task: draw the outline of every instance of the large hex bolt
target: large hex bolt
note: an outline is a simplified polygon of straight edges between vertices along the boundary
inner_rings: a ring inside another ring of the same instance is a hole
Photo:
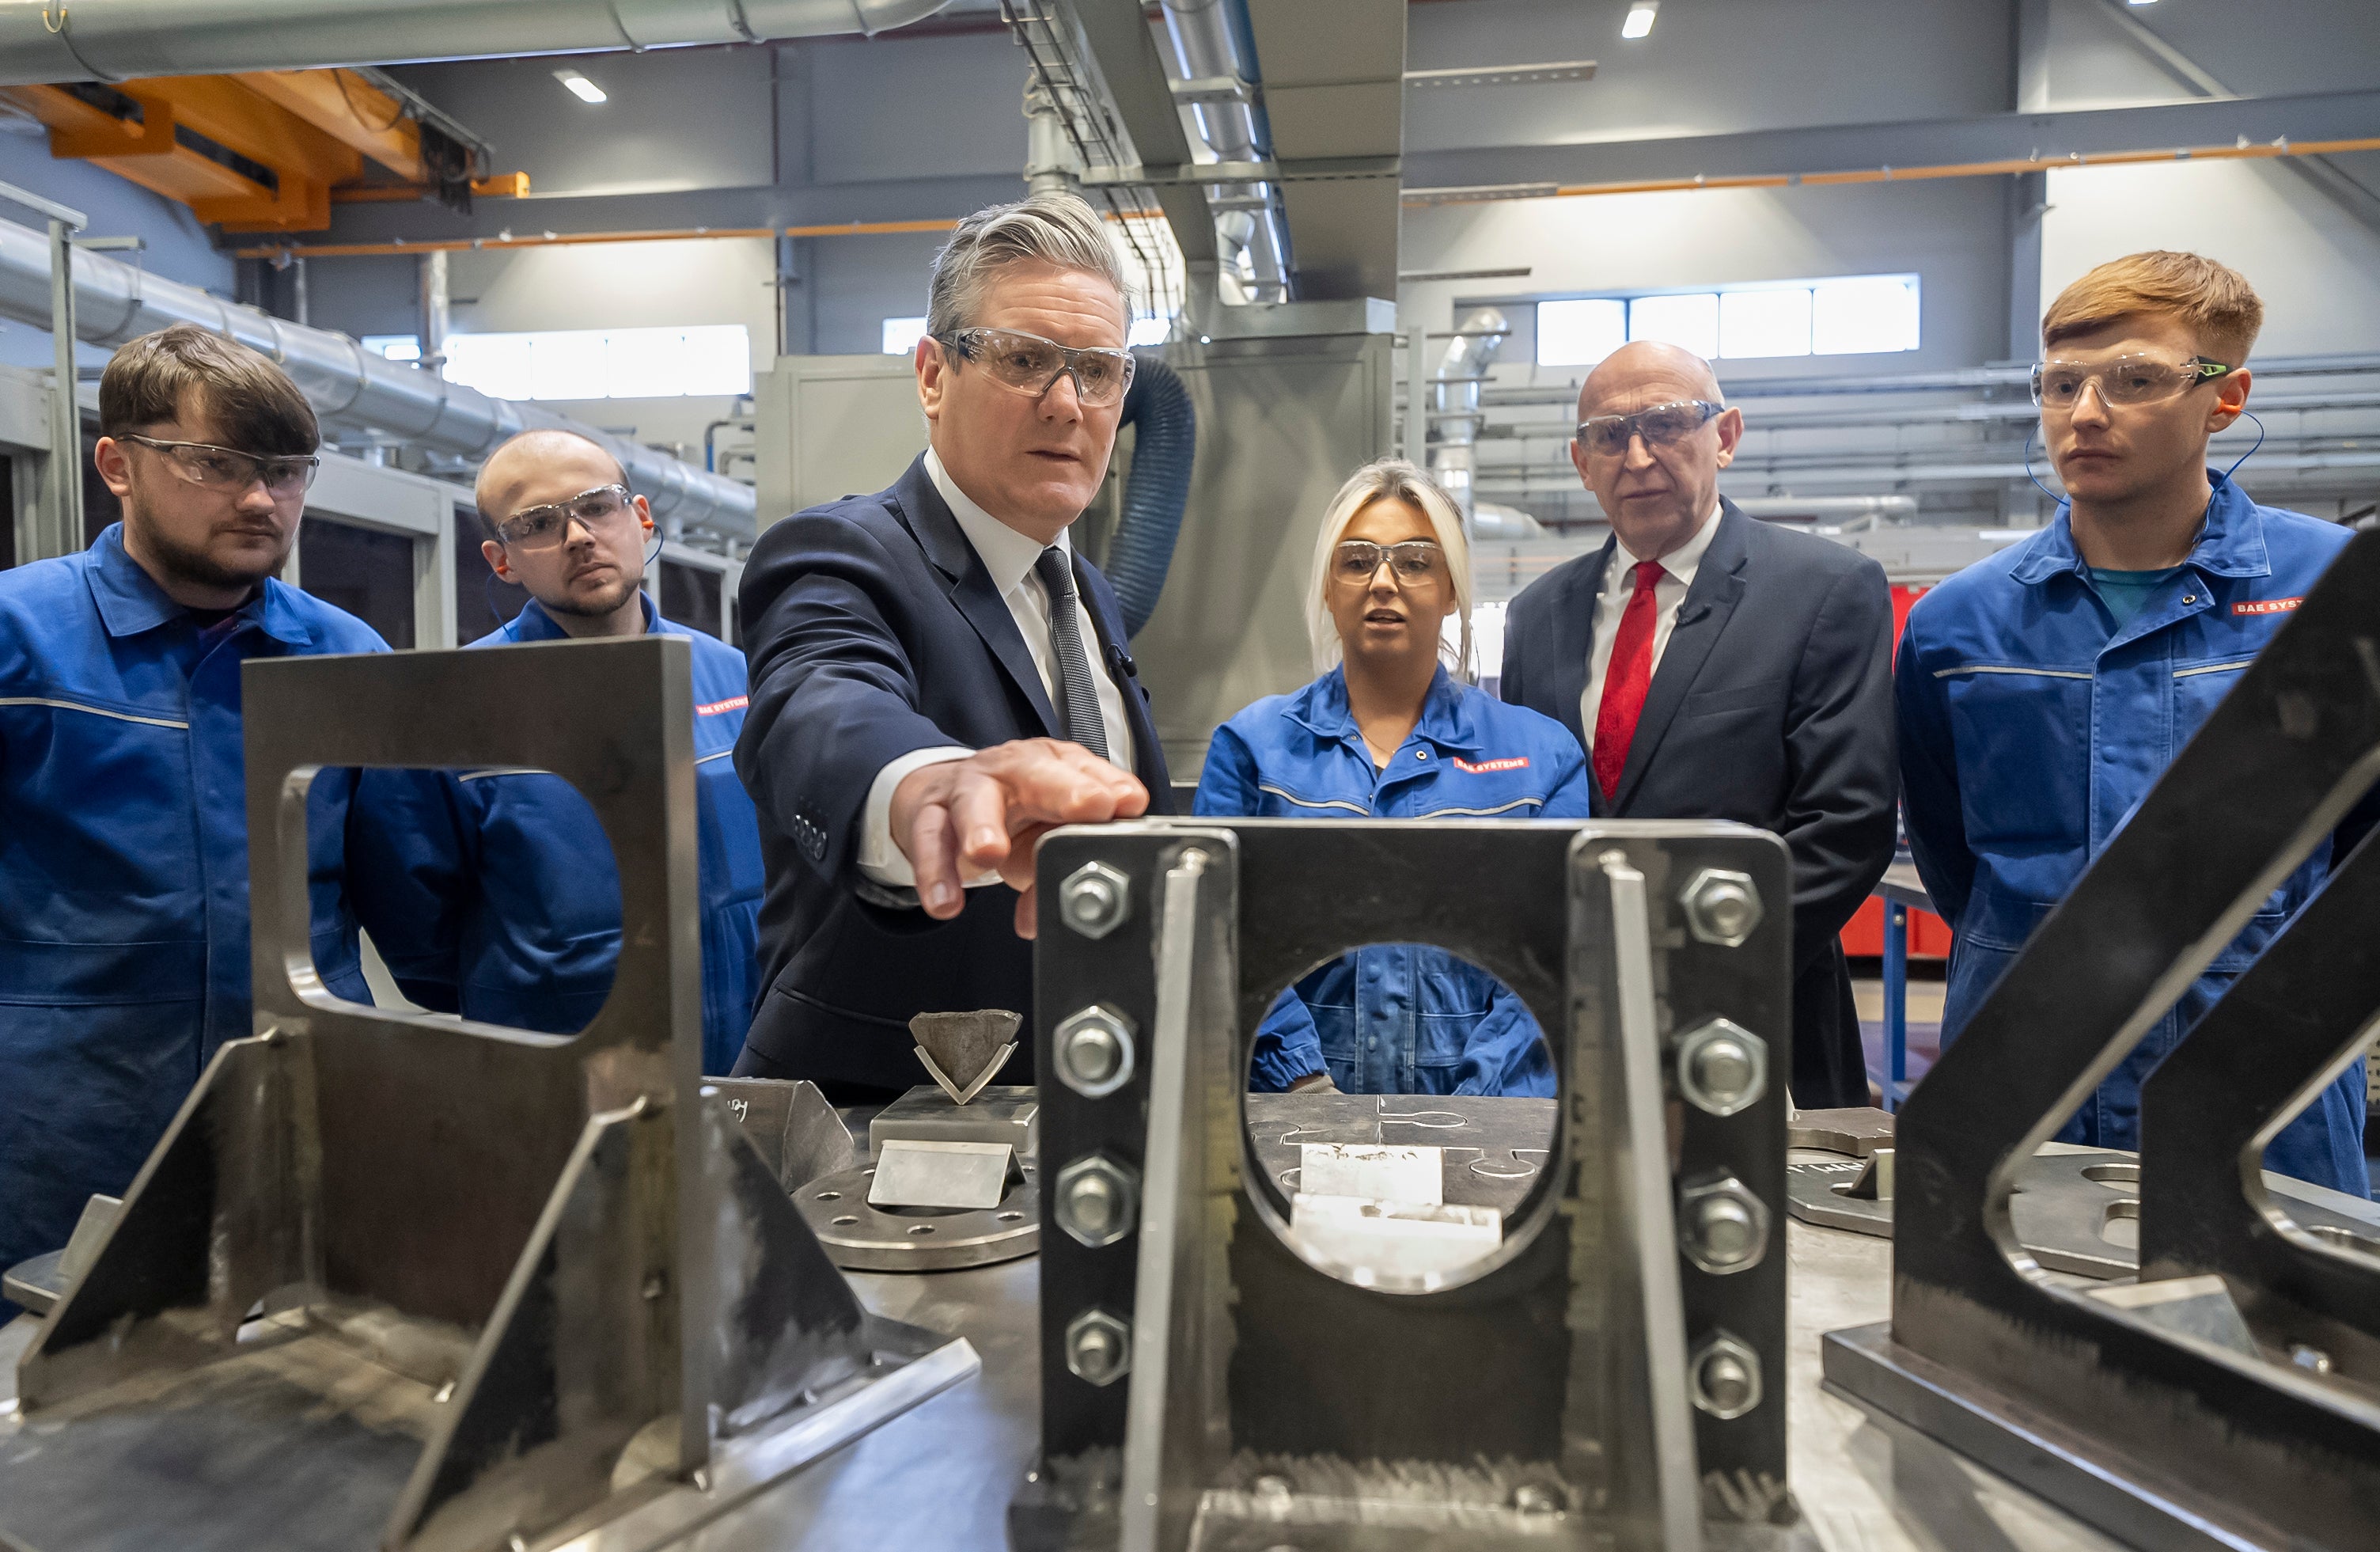
[[[1100,1098],[1123,1087],[1132,1078],[1135,1063],[1133,1024],[1128,1016],[1108,1005],[1100,1004],[1080,1009],[1062,1021],[1053,1033],[1054,1058],[1057,1073],[1068,1088],[1087,1098]]]
[[[1694,1265],[1707,1274],[1734,1274],[1757,1265],[1765,1255],[1770,1223],[1768,1208],[1738,1179],[1730,1175],[1683,1188],[1679,1198],[1678,1220],[1682,1249]]]
[[[1130,1368],[1130,1328],[1125,1321],[1100,1309],[1090,1309],[1071,1320],[1065,1333],[1066,1363],[1070,1373],[1092,1385],[1104,1387],[1123,1375]]]
[[[1091,862],[1076,869],[1061,885],[1059,897],[1061,916],[1074,931],[1088,938],[1097,939],[1106,936],[1127,920],[1130,909],[1129,880],[1125,875],[1102,862]]]
[[[1728,1117],[1749,1107],[1764,1094],[1767,1079],[1766,1042],[1726,1018],[1710,1018],[1678,1038],[1674,1046],[1676,1080],[1681,1095],[1695,1107],[1716,1117]]]
[[[1750,874],[1731,870],[1703,868],[1691,876],[1681,897],[1690,933],[1700,941],[1728,947],[1739,947],[1750,937],[1763,917],[1763,908],[1755,884]]]
[[[1760,1357],[1749,1345],[1722,1328],[1698,1342],[1688,1358],[1691,1397],[1696,1408],[1722,1421],[1736,1419],[1756,1409],[1763,1399]]]
[[[1131,1232],[1136,1218],[1137,1180],[1133,1170],[1101,1155],[1090,1155],[1072,1161],[1058,1173],[1055,1214],[1059,1226],[1083,1245],[1096,1249],[1120,1240]]]

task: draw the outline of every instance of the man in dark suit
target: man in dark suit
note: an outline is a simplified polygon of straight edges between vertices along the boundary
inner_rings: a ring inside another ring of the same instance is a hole
[[[1510,606],[1500,681],[1502,698],[1562,721],[1590,754],[1597,813],[1624,818],[1724,818],[1767,828],[1788,841],[1793,862],[1794,984],[1790,1088],[1803,1108],[1867,1104],[1868,1087],[1849,975],[1837,935],[1888,865],[1894,848],[1897,787],[1890,681],[1892,608],[1880,566],[1844,545],[1751,519],[1718,494],[1718,478],[1743,435],[1741,410],[1724,407],[1709,364],[1677,347],[1639,341],[1614,352],[1587,377],[1571,457],[1614,530],[1600,551],[1566,563],[1526,589]]]
[[[1098,569],[1070,551],[1065,531],[1100,488],[1131,374],[1125,283],[1097,214],[1073,196],[1041,196],[969,216],[938,257],[915,364],[929,446],[891,489],[799,512],[768,529],[747,560],[739,601],[750,669],[750,704],[735,762],[758,807],[768,880],[759,923],[765,986],[735,1074],[818,1080],[839,1103],[891,1098],[921,1078],[907,1022],[917,1012],[1005,1008],[1030,1018],[1033,846],[1050,827],[1171,810],[1171,788],[1115,599]],[[1030,1041],[998,1081],[1032,1082]]]

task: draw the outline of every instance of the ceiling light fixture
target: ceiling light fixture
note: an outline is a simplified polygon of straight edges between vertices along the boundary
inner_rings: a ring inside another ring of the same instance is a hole
[[[1625,40],[1639,40],[1648,36],[1653,28],[1658,6],[1658,0],[1635,0],[1628,11],[1621,36]]]
[[[607,101],[607,93],[599,86],[576,69],[565,67],[552,71],[553,77],[576,96],[588,104],[600,104]]]

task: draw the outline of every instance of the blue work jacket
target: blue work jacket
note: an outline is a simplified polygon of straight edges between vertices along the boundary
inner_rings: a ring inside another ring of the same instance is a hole
[[[363,776],[351,867],[357,910],[401,990],[417,1004],[485,1022],[556,1033],[576,1033],[590,1022],[610,994],[622,927],[617,866],[593,811],[564,778],[545,773],[489,769],[460,773],[376,770]],[[643,600],[646,630],[687,638],[691,644],[698,828],[705,1073],[726,1074],[742,1047],[754,1000],[758,908],[764,883],[754,808],[730,760],[746,712],[746,659],[733,647],[661,617],[649,597]],[[513,621],[471,645],[474,649],[569,639],[540,605],[531,600]]]
[[[1407,819],[1588,817],[1590,782],[1580,746],[1559,723],[1452,679],[1441,669],[1433,678],[1419,722],[1385,766],[1375,765],[1348,705],[1343,670],[1336,667],[1295,694],[1260,699],[1232,717],[1212,738],[1193,808],[1196,814],[1262,817]],[[1343,1093],[1554,1095],[1556,1072],[1537,1025],[1517,996],[1489,973],[1439,948],[1420,945],[1378,945],[1349,952],[1314,970],[1276,999],[1256,1039],[1250,1087],[1276,1093],[1324,1069]]]
[[[363,621],[275,580],[221,624],[204,629],[127,555],[118,523],[82,553],[0,571],[0,1265],[63,1246],[90,1193],[122,1194],[220,1045],[253,1033],[240,666],[250,657],[387,651]],[[308,797],[313,960],[332,991],[368,1003],[341,876],[352,773],[322,771]]]
[[[1949,578],[1915,603],[1895,663],[1905,818],[1914,860],[1938,911],[1955,929],[1941,1036],[1952,1041],[2035,928],[2102,849],[2351,536],[2344,527],[2260,505],[2218,475],[2204,527],[2188,559],[2119,630],[2095,589],[2063,507],[2050,527]],[[2320,886],[2330,862],[2327,839],[2285,883],[2058,1134],[2061,1142],[2137,1149],[2141,1082]],[[2360,1059],[2274,1139],[2265,1155],[2268,1168],[2361,1195],[2370,1191],[2363,1152],[2364,1063]]]

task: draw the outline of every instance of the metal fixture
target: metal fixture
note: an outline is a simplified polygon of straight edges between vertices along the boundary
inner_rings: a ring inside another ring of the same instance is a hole
[[[346,335],[298,325],[91,252],[79,255],[71,270],[76,337],[110,348],[177,322],[190,322],[253,347],[283,366],[328,424],[384,433],[388,437],[476,460],[519,430],[550,426],[587,436],[619,458],[634,489],[649,498],[657,519],[747,538],[755,532],[757,500],[752,487],[716,476],[680,459],[532,405],[501,399],[370,352]],[[40,235],[14,223],[0,222],[0,314],[47,328],[51,321],[53,268],[48,246]],[[0,7],[0,35],[5,35],[6,7]]]
[[[1766,1042],[1725,1018],[1713,1018],[1677,1038],[1674,1046],[1676,1082],[1681,1095],[1695,1107],[1715,1117],[1727,1117],[1747,1108],[1766,1093],[1767,1061]]]
[[[50,409],[51,455],[43,461],[36,532],[19,536],[16,553],[18,562],[74,554],[86,546],[82,501],[80,415],[76,394],[75,338],[74,235],[88,226],[84,214],[9,184],[0,183],[0,199],[32,210],[47,217],[48,241],[44,268],[48,293],[43,312],[22,321],[44,324],[53,334],[54,360]]]
[[[1738,1179],[1731,1175],[1686,1186],[1680,1191],[1677,1213],[1682,1251],[1693,1264],[1706,1273],[1723,1276],[1741,1272],[1758,1265],[1766,1255],[1770,1228],[1770,1214],[1765,1204]]]
[[[1094,1309],[1084,1312],[1070,1322],[1065,1333],[1065,1360],[1069,1373],[1091,1385],[1105,1387],[1124,1375],[1130,1366],[1130,1328],[1125,1322],[1102,1310]]]
[[[1689,1361],[1693,1401],[1697,1409],[1723,1422],[1740,1418],[1758,1407],[1763,1396],[1760,1357],[1748,1344],[1723,1329],[1712,1333],[1697,1343]]]
[[[1222,163],[1257,163],[1269,159],[1270,149],[1260,120],[1255,59],[1243,56],[1228,8],[1238,0],[1163,0],[1163,18],[1185,86],[1205,86],[1187,94],[1201,139]],[[1241,295],[1221,299],[1269,304],[1290,299],[1287,230],[1276,189],[1267,182],[1216,183],[1206,188],[1214,220],[1221,267]]]
[[[1727,947],[1741,947],[1754,934],[1764,915],[1757,886],[1748,874],[1726,870],[1704,869],[1691,878],[1682,895],[1688,929],[1699,941]]]
[[[106,4],[63,6],[55,18],[42,5],[0,6],[0,84],[303,69],[327,66],[588,53],[874,33],[912,24],[941,10],[949,0],[720,0],[698,6],[673,0],[479,0],[460,7],[436,0],[408,0],[327,9],[311,0],[107,0]]]
[[[1060,890],[1060,909],[1064,921],[1075,932],[1093,940],[1104,937],[1124,923],[1130,913],[1129,878],[1101,862],[1088,862],[1066,878]]]
[[[1117,1242],[1135,1230],[1138,1215],[1138,1183],[1135,1171],[1099,1154],[1069,1162],[1057,1176],[1055,1212],[1059,1226],[1085,1247],[1095,1249]]]
[[[1098,1005],[1078,1011],[1059,1023],[1053,1036],[1055,1064],[1062,1082],[1087,1098],[1099,1098],[1115,1092],[1131,1080],[1135,1066],[1135,1046],[1129,1017],[1108,1005]]]
[[[1403,72],[1406,88],[1483,87],[1593,79],[1597,62],[1590,60],[1537,63],[1500,67],[1463,67]]]
[[[1501,310],[1484,306],[1467,312],[1458,324],[1446,355],[1432,376],[1428,444],[1428,466],[1470,524],[1473,519],[1475,498],[1475,445],[1483,419],[1480,390],[1487,380],[1487,366],[1510,335],[1510,326]]]

